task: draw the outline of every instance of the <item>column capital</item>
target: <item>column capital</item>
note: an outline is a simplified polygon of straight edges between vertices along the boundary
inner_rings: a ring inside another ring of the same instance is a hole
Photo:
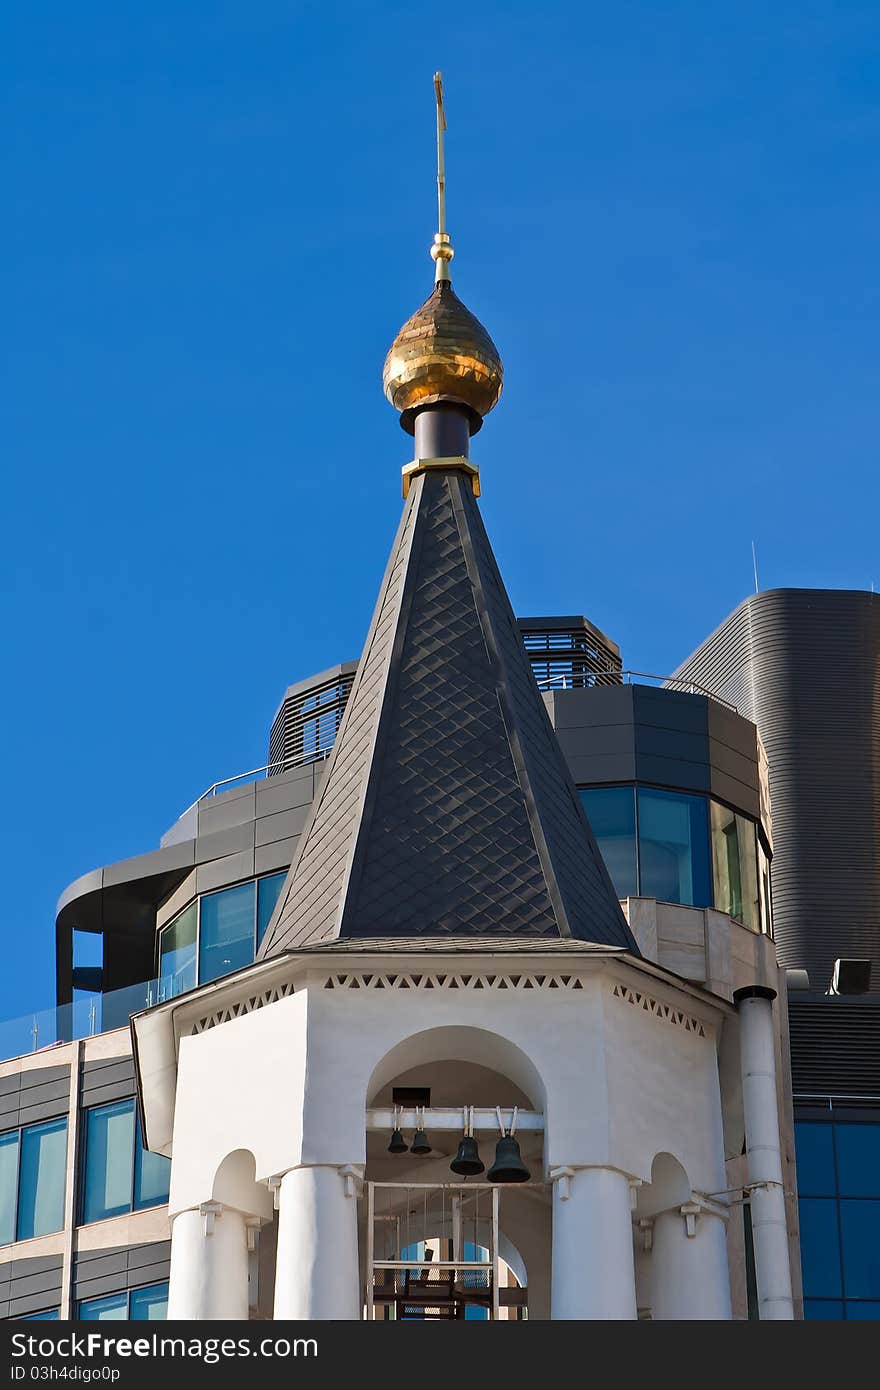
[[[224,1207],[222,1203],[214,1201],[210,1201],[201,1203],[198,1209],[203,1218],[205,1236],[213,1236],[216,1217],[222,1214]]]

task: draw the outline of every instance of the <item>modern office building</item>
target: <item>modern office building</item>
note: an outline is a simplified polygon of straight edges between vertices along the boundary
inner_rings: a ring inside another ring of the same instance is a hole
[[[806,972],[789,996],[792,1074],[796,1124],[805,1312],[810,1318],[880,1318],[880,977],[880,596],[862,591],[782,589],[750,595],[675,673],[679,682],[695,681],[735,704],[757,726],[767,753],[773,816],[773,910],[777,955],[783,965]]]

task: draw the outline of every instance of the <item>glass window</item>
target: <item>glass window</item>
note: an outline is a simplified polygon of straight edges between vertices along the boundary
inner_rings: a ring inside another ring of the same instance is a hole
[[[804,1299],[804,1320],[843,1320],[843,1304],[837,1301],[826,1300]]]
[[[87,1110],[86,1131],[86,1158],[84,1170],[82,1222],[87,1223],[106,1219],[146,1207],[157,1205],[167,1200],[170,1174],[170,1159],[149,1153],[144,1149],[140,1126],[133,1098]]]
[[[847,1199],[840,1202],[840,1215],[844,1265],[845,1291],[848,1298],[880,1299],[880,1202]]]
[[[160,934],[160,996],[164,999],[169,999],[195,987],[197,982],[196,967],[196,943],[198,912],[198,903],[194,902],[181,912]]]
[[[129,1316],[130,1320],[163,1320],[167,1319],[168,1287],[167,1282],[131,1291]]]
[[[135,1166],[133,1204],[135,1209],[140,1209],[161,1204],[168,1200],[169,1193],[171,1160],[161,1155],[147,1151],[144,1146],[139,1116],[136,1116]]]
[[[838,1123],[835,1128],[840,1195],[850,1197],[880,1197],[880,1124]]]
[[[86,1301],[79,1304],[79,1320],[128,1320],[127,1293],[120,1293]]]
[[[773,937],[770,868],[770,863],[758,836],[758,846],[761,910],[761,930],[766,934]]]
[[[17,1230],[17,1239],[22,1240],[59,1231],[63,1228],[66,1175],[67,1141],[67,1118],[26,1127],[21,1132]]]
[[[255,924],[255,886],[253,881],[235,887],[202,897],[200,909],[199,948],[199,981],[203,983],[216,979],[252,962],[254,958]]]
[[[710,884],[706,801],[704,797],[638,788],[638,822],[640,885],[640,894],[668,902],[704,907],[710,904]]]
[[[846,1320],[880,1320],[880,1301],[848,1301],[846,1305]]]
[[[29,1321],[40,1320],[59,1320],[59,1309],[51,1309],[49,1310],[28,1314],[17,1320],[25,1320]]]
[[[618,896],[622,898],[638,895],[635,812],[635,789],[631,787],[583,788],[580,795],[594,835]]]
[[[88,1223],[130,1212],[132,1203],[132,1167],[134,1159],[134,1103],[131,1099],[88,1110],[87,1117],[85,1177],[82,1221]]]
[[[16,1219],[18,1175],[19,1132],[17,1130],[0,1135],[0,1245],[14,1242],[16,1235]]]
[[[287,875],[286,871],[262,878],[258,882],[257,927],[256,942],[257,948],[260,945]]]
[[[836,1191],[832,1126],[828,1123],[799,1121],[795,1125],[797,1184],[799,1195],[832,1196]]]
[[[713,800],[711,807],[712,853],[714,884],[714,905],[753,930],[761,930],[761,913],[757,855],[756,828],[753,822]]]
[[[800,1235],[804,1294],[808,1297],[841,1297],[840,1253],[838,1237],[837,1204],[834,1199],[802,1198],[799,1205]]]

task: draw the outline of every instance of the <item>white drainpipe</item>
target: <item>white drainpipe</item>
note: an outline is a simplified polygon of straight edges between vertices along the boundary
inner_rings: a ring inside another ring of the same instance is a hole
[[[758,1292],[759,1315],[762,1320],[792,1320],[794,1316],[789,1247],[780,1141],[775,1056],[775,1033],[772,1008],[775,991],[767,987],[756,985],[735,992],[734,999],[739,1012],[741,1067],[752,1228]]]

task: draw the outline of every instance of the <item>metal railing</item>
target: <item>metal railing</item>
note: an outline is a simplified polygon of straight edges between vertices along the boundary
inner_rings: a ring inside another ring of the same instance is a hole
[[[543,691],[592,688],[596,686],[609,686],[627,684],[652,684],[658,687],[707,697],[733,712],[738,713],[737,706],[721,697],[711,690],[692,681],[681,680],[677,678],[627,668],[614,672],[562,671],[547,678],[537,680],[538,688]]]
[[[284,771],[297,767],[325,760],[332,751],[332,746],[315,751],[301,754],[294,757],[277,760],[215,782],[182,812],[181,817],[200,804],[232,786],[269,775],[273,770]]]

